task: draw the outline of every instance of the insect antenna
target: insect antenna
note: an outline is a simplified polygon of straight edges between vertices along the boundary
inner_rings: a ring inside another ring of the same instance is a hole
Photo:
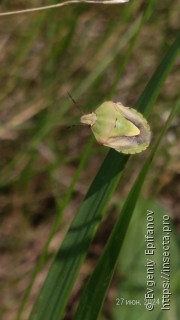
[[[72,101],[74,104],[74,106],[75,104],[78,109],[79,111],[80,109],[81,114],[85,114],[84,113],[80,107],[76,102],[69,91],[67,91],[67,93],[69,97]]]

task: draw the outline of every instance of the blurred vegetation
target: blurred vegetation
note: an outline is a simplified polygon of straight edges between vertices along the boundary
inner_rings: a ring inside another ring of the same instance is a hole
[[[1,291],[0,295],[1,303],[0,318],[8,320],[15,319],[20,302],[29,284],[33,269],[37,262],[49,234],[57,231],[52,225],[57,218],[61,224],[48,249],[48,254],[41,266],[42,269],[37,278],[31,296],[26,307],[23,319],[27,319],[30,310],[46,275],[52,258],[56,252],[72,219],[107,151],[105,147],[99,146],[92,138],[88,140],[91,133],[87,127],[70,127],[80,122],[81,110],[85,113],[94,109],[105,100],[121,101],[125,105],[132,107],[178,32],[180,4],[177,0],[171,1],[157,2],[148,20],[141,25],[141,17],[147,7],[144,1],[133,1],[125,5],[102,5],[76,4],[58,9],[15,16],[0,17],[0,61],[1,65],[0,78],[1,89],[0,94],[0,165],[1,169],[0,182],[0,229]],[[179,153],[179,118],[176,117],[164,138],[143,190],[143,196],[147,198],[155,198],[170,210],[178,231],[179,227],[180,168]],[[118,203],[127,195],[147,152],[131,157],[125,172],[117,191],[112,197],[107,216],[89,251],[88,259],[81,272],[81,277],[73,291],[72,300],[67,309],[67,319],[72,319],[72,303],[77,304],[81,285],[94,266],[118,213]],[[167,118],[170,111],[179,96],[180,60],[178,60],[167,80],[149,119],[153,134],[153,140]],[[0,1],[2,11],[24,8],[24,1]],[[110,319],[111,295],[114,291],[113,287],[108,298],[110,302],[104,311],[104,319]],[[45,5],[44,1],[28,1],[27,7]],[[67,92],[71,93],[76,105],[70,99]]]

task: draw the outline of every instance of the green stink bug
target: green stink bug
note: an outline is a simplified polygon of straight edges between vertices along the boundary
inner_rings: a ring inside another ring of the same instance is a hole
[[[139,153],[146,149],[150,145],[151,133],[150,128],[146,120],[141,113],[137,112],[135,109],[123,106],[120,102],[116,103],[109,101],[103,103],[93,112],[89,114],[81,116],[80,122],[90,126],[95,137],[98,143],[109,147],[114,149],[119,152],[127,154],[132,154]]]

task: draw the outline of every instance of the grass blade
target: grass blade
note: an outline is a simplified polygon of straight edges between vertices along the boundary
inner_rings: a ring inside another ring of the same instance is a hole
[[[123,169],[128,159],[128,156],[123,156],[112,150],[108,154],[101,167],[86,196],[76,216],[73,221],[60,249],[53,263],[43,287],[37,300],[34,308],[29,319],[60,319],[62,315],[73,285],[86,254],[89,246],[101,219],[103,214],[103,211],[107,203],[109,198],[117,185]],[[163,66],[163,70],[159,67],[150,81],[147,87],[138,101],[137,108],[150,111],[160,91],[164,81],[169,73],[174,63],[180,47],[180,39],[178,36],[177,38],[170,48],[160,65]],[[160,71],[162,74],[158,75]]]
[[[153,147],[150,154],[143,167],[130,192],[126,200],[119,218],[113,229],[103,253],[91,277],[88,282],[86,287],[82,295],[82,298],[79,304],[79,306],[75,315],[75,320],[86,320],[97,319],[103,304],[104,299],[112,278],[115,268],[117,264],[119,255],[130,221],[137,201],[143,184],[146,176],[150,168],[150,166],[161,140],[165,133],[173,117],[176,113],[178,108],[180,108],[180,99],[177,104],[172,110],[169,117],[164,126],[159,137]]]
[[[143,113],[146,117],[150,114],[152,105],[155,103],[157,96],[159,93],[161,89],[161,87],[171,70],[174,64],[174,62],[180,51],[180,33],[178,33],[174,41],[166,54],[159,65],[156,71],[153,75],[150,82],[148,84],[137,102],[136,106],[139,111]],[[147,95],[148,97],[148,105],[146,105],[147,103]]]

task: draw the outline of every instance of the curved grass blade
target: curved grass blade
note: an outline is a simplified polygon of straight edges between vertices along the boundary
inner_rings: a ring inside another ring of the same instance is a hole
[[[91,149],[92,143],[92,138],[87,145],[85,150],[81,158],[81,160],[72,180],[72,182],[64,199],[62,204],[60,206],[57,199],[57,206],[58,207],[57,211],[58,213],[48,238],[46,241],[42,251],[39,259],[33,271],[31,278],[31,280],[27,288],[24,296],[20,305],[17,315],[17,320],[20,320],[22,315],[23,311],[28,299],[37,276],[43,267],[47,259],[47,255],[49,246],[50,243],[57,231],[61,222],[63,217],[64,211],[71,198],[76,184],[80,175],[82,169],[86,161]]]
[[[126,200],[122,209],[121,214],[116,223],[114,227],[107,243],[105,247],[104,252],[99,260],[97,265],[85,288],[76,313],[74,319],[77,320],[86,320],[97,319],[103,304],[104,299],[112,278],[115,269],[117,264],[119,255],[130,221],[137,201],[143,184],[146,176],[150,168],[151,163],[154,157],[162,138],[164,135],[172,119],[176,113],[178,108],[180,108],[180,99],[177,104],[172,110],[169,117],[164,126],[159,137],[153,147],[150,154],[143,167],[130,192]]]
[[[108,154],[102,165],[76,215],[57,255],[48,274],[47,278],[42,289],[29,319],[42,319],[44,320],[61,319],[65,307],[72,288],[89,246],[102,217],[104,209],[110,197],[117,185],[123,169],[128,159],[128,157],[119,154],[112,149]],[[148,85],[148,90],[146,89],[137,103],[139,107],[144,106],[150,111],[154,102],[157,97],[166,78],[172,67],[179,50],[179,41],[176,40],[174,44],[170,48],[161,65],[164,64],[164,68],[161,72],[161,76],[152,77]],[[164,60],[166,64],[163,63]]]
[[[72,191],[72,190],[71,186],[70,189],[66,196],[64,201],[64,205],[59,208],[61,209],[58,209],[58,213],[57,221],[55,221],[55,229],[53,225],[53,228],[47,240],[43,249],[40,257],[37,263],[32,275],[31,280],[27,288],[24,296],[21,302],[18,312],[17,316],[17,320],[20,320],[24,309],[27,302],[37,275],[39,271],[40,271],[44,264],[46,259],[46,253],[51,240],[57,229],[61,219],[58,218],[60,216],[61,218],[63,209],[68,201],[70,201],[69,192],[71,195]],[[133,45],[130,45],[130,46],[127,50],[124,61],[121,65],[120,68],[120,74],[118,74],[118,79],[123,72],[129,59],[137,40],[137,36],[142,28],[146,20],[152,11],[153,10],[152,3],[156,2],[156,0],[151,0],[148,5],[146,10],[142,16],[137,20],[131,28],[133,29],[128,32],[129,37],[125,36],[126,42],[131,35],[132,39]],[[111,58],[115,59],[115,57],[124,43],[124,41],[121,42],[123,43],[120,42],[117,52]],[[102,66],[99,70],[99,73],[102,73],[104,68],[106,69],[108,65],[103,63],[103,69]],[[75,180],[76,180],[80,170],[76,169],[78,170],[77,175],[75,172]],[[82,158],[86,157],[86,149]],[[81,159],[80,167],[82,171],[82,166],[81,164],[83,160]],[[89,143],[92,144],[92,138],[90,138]],[[109,64],[111,59],[107,59]],[[59,57],[59,51],[58,53],[58,59]],[[71,185],[74,185],[73,181]],[[89,85],[89,80],[87,82]],[[36,144],[37,146],[37,142],[36,140]],[[115,88],[115,86],[112,87]],[[64,53],[64,48],[63,51]],[[92,81],[93,77],[91,80]],[[37,141],[37,136],[36,139]]]
[[[167,53],[162,60],[158,67],[156,71],[153,75],[150,82],[149,82],[136,104],[137,109],[146,116],[150,115],[152,105],[155,103],[157,96],[158,89],[160,93],[160,90],[162,85],[173,67],[174,63],[174,62],[180,51],[180,31],[176,36],[175,40],[170,47]],[[148,95],[148,105],[146,105],[146,98]],[[157,86],[158,83],[158,88]]]
[[[126,156],[122,157],[117,152],[113,151],[107,154],[107,156],[91,187],[90,188],[80,208],[78,213],[74,219],[72,224],[56,257],[50,270],[44,285],[39,296],[34,309],[29,319],[60,319],[67,301],[68,297],[81,265],[85,257],[87,250],[102,216],[102,212],[117,184],[121,173],[127,160]]]

